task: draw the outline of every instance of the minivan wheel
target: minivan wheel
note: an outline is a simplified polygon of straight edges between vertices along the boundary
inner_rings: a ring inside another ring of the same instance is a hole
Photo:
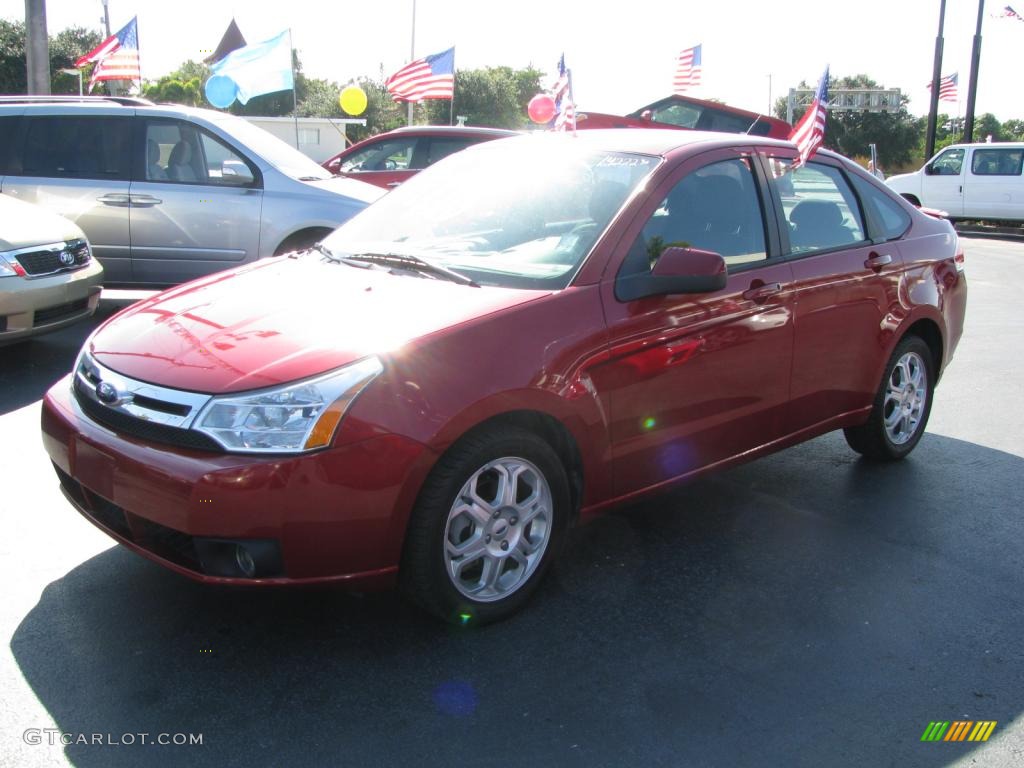
[[[930,412],[934,387],[934,364],[931,351],[927,344],[917,336],[907,336],[898,344],[891,357],[868,419],[863,425],[843,430],[851,448],[870,459],[882,461],[901,460],[912,451],[924,433]]]
[[[278,256],[295,251],[308,249],[325,238],[332,230],[325,228],[313,228],[293,233],[280,243],[274,252],[274,256]]]
[[[543,439],[526,430],[511,428],[489,428],[461,439],[439,462],[424,485],[409,523],[400,577],[403,589],[415,602],[440,618],[459,624],[481,624],[505,618],[520,608],[537,587],[559,549],[569,517],[570,497],[567,475],[555,451]]]

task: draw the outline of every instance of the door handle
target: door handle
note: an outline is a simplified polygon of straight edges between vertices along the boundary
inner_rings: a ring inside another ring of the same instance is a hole
[[[141,207],[148,207],[161,204],[162,200],[149,195],[130,195],[131,205]]]
[[[112,206],[128,206],[130,203],[130,196],[127,194],[113,193],[111,194],[107,194],[97,198],[97,202]]]
[[[399,186],[402,182],[398,181],[394,181],[387,184],[388,187],[395,187]]]
[[[781,293],[783,287],[781,283],[776,282],[752,286],[742,294],[742,298],[759,303],[774,295]]]
[[[892,263],[893,259],[890,254],[882,254],[872,253],[864,263],[865,268],[871,269],[879,273],[883,267]]]

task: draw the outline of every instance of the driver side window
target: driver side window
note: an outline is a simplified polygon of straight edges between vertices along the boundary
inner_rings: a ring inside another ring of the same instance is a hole
[[[707,165],[688,175],[678,182],[648,221],[627,257],[624,270],[631,273],[652,268],[665,248],[678,246],[719,253],[731,267],[763,261],[766,257],[764,219],[755,181],[748,158],[736,158]]]
[[[935,159],[930,166],[932,175],[951,175],[956,176],[961,174],[965,151],[964,149],[951,149],[944,152]]]

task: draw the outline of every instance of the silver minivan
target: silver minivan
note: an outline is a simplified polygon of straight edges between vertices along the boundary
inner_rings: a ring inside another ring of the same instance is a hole
[[[0,192],[26,202],[40,204],[78,224],[86,234],[106,272],[106,285],[173,285],[262,257],[310,246],[384,193],[381,189],[359,181],[335,177],[289,145],[239,117],[210,110],[173,105],[157,105],[135,98],[0,97]]]

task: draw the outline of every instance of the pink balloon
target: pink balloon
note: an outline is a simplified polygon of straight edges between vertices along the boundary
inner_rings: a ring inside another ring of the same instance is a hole
[[[542,93],[534,96],[530,101],[528,105],[528,114],[531,120],[539,124],[548,123],[555,115],[555,103],[551,96]]]

